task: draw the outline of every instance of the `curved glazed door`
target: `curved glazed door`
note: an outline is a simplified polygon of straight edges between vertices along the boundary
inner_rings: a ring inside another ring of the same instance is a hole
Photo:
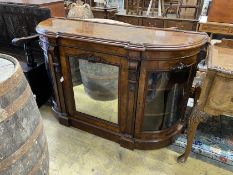
[[[175,129],[179,124],[184,114],[184,105],[186,105],[187,99],[187,88],[190,81],[193,68],[192,64],[175,63],[167,63],[167,68],[161,69],[157,61],[151,62],[147,61],[143,61],[141,67],[140,78],[139,83],[138,98],[136,120],[135,131],[136,139],[160,139],[171,132],[176,132]]]

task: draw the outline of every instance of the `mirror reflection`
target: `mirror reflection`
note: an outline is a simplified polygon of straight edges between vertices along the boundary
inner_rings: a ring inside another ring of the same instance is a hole
[[[73,88],[75,103],[76,111],[80,112],[114,123],[118,124],[118,88],[119,68],[116,66],[90,61],[89,62],[88,58],[84,59],[74,58],[76,57],[69,57],[70,65],[70,69],[72,78]],[[90,60],[94,60],[93,59],[89,59]]]

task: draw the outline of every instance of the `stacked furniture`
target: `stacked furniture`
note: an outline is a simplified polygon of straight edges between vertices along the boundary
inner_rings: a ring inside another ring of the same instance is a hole
[[[180,0],[177,11],[177,16],[178,18],[182,17],[185,18],[196,19],[198,20],[201,14],[202,8],[203,8],[204,0],[186,0],[184,3],[183,0]]]
[[[201,32],[206,32],[210,34],[211,38],[216,34],[222,35],[226,37],[232,37],[233,35],[233,24],[231,23],[215,22],[210,22],[208,16],[201,16],[201,17],[198,23],[197,30]]]
[[[115,19],[119,21],[135,25],[150,27],[167,28],[175,27],[178,29],[183,30],[196,31],[197,23],[198,25],[198,20],[193,20],[178,18],[172,18],[156,17],[152,17],[133,15],[127,15],[119,13],[118,12],[115,16]]]
[[[198,19],[201,13],[203,5],[204,0],[126,0],[125,4],[126,8],[126,14],[132,15],[153,16],[166,16],[169,14],[173,14],[174,17],[180,18],[180,17],[184,18],[193,19]]]

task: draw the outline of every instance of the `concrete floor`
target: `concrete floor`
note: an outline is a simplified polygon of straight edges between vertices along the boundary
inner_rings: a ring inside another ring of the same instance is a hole
[[[50,156],[50,175],[229,175],[233,173],[196,159],[191,158],[184,164],[177,164],[176,161],[177,153],[165,148],[157,150],[146,151],[136,150],[133,151],[123,148],[118,144],[85,132],[71,127],[66,127],[59,124],[53,116],[49,106],[42,106],[40,109],[44,122],[45,129],[48,141]]]

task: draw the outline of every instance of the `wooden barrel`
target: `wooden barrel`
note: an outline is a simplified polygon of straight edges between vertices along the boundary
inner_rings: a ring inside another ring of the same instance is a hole
[[[0,54],[0,175],[28,175],[41,174],[45,175],[48,174],[49,164],[48,149],[46,137],[43,128],[42,119],[29,85],[21,69],[17,60],[10,56],[2,54]]]

